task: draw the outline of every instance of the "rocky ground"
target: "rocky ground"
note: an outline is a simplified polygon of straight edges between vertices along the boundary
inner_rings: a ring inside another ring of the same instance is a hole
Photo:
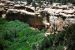
[[[0,17],[4,18],[8,20],[16,20],[16,19],[20,20],[24,22],[26,22],[31,26],[35,28],[43,29],[41,28],[47,29],[47,33],[54,32],[58,32],[64,30],[65,25],[66,26],[70,26],[68,25],[73,24],[75,23],[75,6],[69,3],[70,4],[64,5],[63,5],[59,3],[54,3],[50,5],[51,4],[45,4],[43,1],[43,5],[39,6],[38,2],[37,4],[36,2],[36,6],[31,5],[33,4],[27,5],[27,2],[21,2],[17,1],[19,2],[7,1],[0,1]]]

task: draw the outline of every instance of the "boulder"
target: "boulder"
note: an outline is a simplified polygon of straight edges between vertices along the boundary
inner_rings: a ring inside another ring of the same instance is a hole
[[[30,12],[23,10],[12,9],[8,9],[6,15],[6,19],[9,20],[18,20],[28,23],[30,26],[41,29],[42,27],[43,29],[43,25],[44,26],[42,22],[42,18],[37,16],[36,13]]]

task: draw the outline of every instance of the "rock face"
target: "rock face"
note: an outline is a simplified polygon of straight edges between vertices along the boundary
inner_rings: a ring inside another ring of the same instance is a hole
[[[4,7],[3,9],[4,4],[2,3],[0,3],[0,18],[4,12]]]
[[[75,24],[74,20],[75,21],[75,9],[74,6],[71,7],[69,7],[69,5],[56,5],[56,6],[53,6],[53,5],[50,7],[44,9],[43,11],[48,12],[48,14],[50,14],[49,18],[48,18],[49,22],[46,20],[47,22],[45,22],[46,25],[48,25],[48,24],[46,24],[46,23],[49,23],[49,26],[47,31],[48,34],[49,32],[54,32],[54,31],[57,32],[58,31],[58,32],[64,30],[64,27],[68,26],[68,25]],[[46,13],[43,13],[46,14]],[[45,16],[45,15],[42,15]],[[48,17],[48,16],[47,17]]]
[[[74,24],[75,22],[75,6],[71,5],[72,6],[68,5],[62,5],[59,3],[52,5],[47,4],[49,6],[46,6],[47,5],[44,3],[43,2],[44,5],[38,6],[37,5],[35,10],[35,7],[31,6],[33,5],[26,5],[26,2],[19,3],[19,4],[14,2],[8,1],[1,1],[0,6],[0,18],[2,16],[4,18],[8,20],[19,20],[23,22],[27,22],[30,26],[41,29],[42,28],[46,29],[48,33],[52,32],[51,33],[55,31],[57,32],[58,30],[58,32],[64,30],[64,27],[69,26],[67,25]],[[45,6],[47,7],[42,7],[43,6],[45,5]]]
[[[8,9],[8,10],[6,14],[6,19],[9,20],[19,20],[25,22],[26,22],[31,26],[35,27],[36,28],[40,28],[38,29],[42,28],[43,24],[42,22],[42,18],[37,16],[36,13],[25,11],[27,10],[22,10],[12,9]]]

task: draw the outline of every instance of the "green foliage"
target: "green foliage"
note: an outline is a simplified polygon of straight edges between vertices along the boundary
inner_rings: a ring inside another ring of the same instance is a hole
[[[75,48],[75,24],[72,24],[72,25],[66,28],[65,31],[65,45],[69,46],[68,47],[68,50],[74,50]]]
[[[61,48],[61,47],[58,47],[60,42],[59,41],[62,41],[60,39],[63,39],[63,35],[60,33],[60,34],[56,34],[56,35],[51,34],[50,36],[46,37],[44,36],[44,33],[45,31],[44,30],[39,31],[39,30],[33,30],[33,29],[31,29],[31,27],[30,28],[28,24],[19,21],[21,21],[15,20],[15,21],[9,21],[9,22],[6,22],[2,25],[4,28],[2,28],[3,31],[2,32],[0,32],[0,35],[1,35],[0,37],[1,37],[2,40],[0,40],[0,42],[2,44],[2,47],[4,47],[4,50],[10,50],[11,49],[11,50],[37,50],[38,48],[39,50],[53,50],[54,47],[53,47],[53,44],[55,44],[55,47],[57,49]],[[56,43],[59,43],[56,45]],[[61,45],[61,46],[63,46]],[[2,34],[2,35],[1,34]],[[1,36],[2,36],[2,37]]]
[[[58,45],[60,46],[57,46],[56,50],[64,50],[64,46],[62,45]]]
[[[5,48],[4,41],[5,41],[4,38],[5,33],[4,32],[4,26],[3,26],[5,22],[6,24],[6,20],[5,20],[1,18],[0,19],[0,50],[3,50],[4,46]]]
[[[31,27],[30,28],[28,24],[25,24],[26,23],[20,22],[20,21],[16,20],[15,21],[9,21],[9,22],[7,22],[2,25],[4,28],[2,28],[3,31],[2,32],[0,32],[0,34],[2,34],[2,35],[0,35],[1,38],[0,40],[0,43],[3,45],[2,47],[4,47],[5,50],[10,50],[11,49],[11,50],[31,50],[32,49],[33,44],[36,44],[39,43],[42,40],[43,40],[44,35],[43,32],[39,31],[39,30],[32,30]],[[2,36],[2,37],[1,36]],[[2,39],[2,40],[1,40]]]
[[[57,34],[52,34],[46,37],[44,36],[44,32],[46,31],[42,30],[40,31],[35,29],[35,30],[31,28],[28,24],[21,22],[17,20],[13,21],[10,21],[8,22],[2,19],[0,19],[0,50],[11,50],[9,49],[14,50],[55,50],[53,49],[60,50],[64,50],[64,46],[68,46],[68,48],[69,50],[73,50],[75,46],[75,39],[74,41],[75,37],[75,24],[72,25],[66,28],[65,29],[64,31],[60,32]]]
[[[42,50],[52,50],[56,49],[57,50],[61,50],[59,49],[63,50],[64,46],[64,34],[62,33],[57,34],[53,35],[55,34],[48,35],[50,36],[44,38],[44,41],[43,39],[41,46],[42,44]]]

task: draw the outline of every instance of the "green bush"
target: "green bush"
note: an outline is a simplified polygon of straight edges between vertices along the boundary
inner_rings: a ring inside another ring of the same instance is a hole
[[[75,24],[70,25],[69,27],[65,28],[65,44],[68,48],[68,50],[75,50]]]
[[[2,28],[3,31],[0,32],[0,36],[2,40],[0,40],[0,42],[3,46],[2,47],[4,47],[5,50],[10,50],[11,49],[11,50],[31,50],[32,49],[33,50],[32,46],[33,46],[33,44],[37,44],[40,43],[40,41],[42,41],[44,36],[44,34],[43,34],[44,32],[43,31],[39,31],[39,30],[32,30],[31,27],[29,27],[29,25],[25,23],[21,22],[20,21],[16,20],[15,21],[9,21],[9,22],[7,22],[2,25],[4,28]],[[1,35],[2,34],[2,35]],[[2,37],[1,37],[2,36]],[[2,41],[2,42],[1,42]]]
[[[57,46],[56,47],[55,45],[56,49],[59,44],[58,40],[59,41],[60,40],[61,42],[60,38],[63,38],[63,35],[61,34],[51,35],[47,37],[44,36],[44,32],[46,32],[44,30],[38,31],[40,30],[34,30],[30,28],[32,27],[29,27],[29,25],[25,23],[21,22],[17,20],[13,21],[6,22],[1,26],[3,26],[3,30],[0,34],[2,37],[1,40],[2,38],[1,42],[2,40],[1,44],[3,45],[4,49],[5,50],[11,50],[9,49],[14,50],[38,50],[36,49],[41,50],[53,50],[53,45],[54,41],[56,44],[58,42]],[[3,35],[1,35],[1,34],[2,34]]]
[[[75,39],[74,41],[75,37],[74,39],[75,35],[74,32],[75,34],[75,24],[70,26],[71,27],[67,27],[64,31],[60,32],[57,34],[52,34],[46,37],[44,35],[45,31],[43,30],[40,31],[35,29],[36,30],[32,29],[31,28],[28,24],[21,22],[17,20],[13,21],[10,21],[8,22],[1,19],[0,24],[0,50],[11,50],[9,49],[14,50],[55,50],[53,49],[60,50],[64,50],[64,46],[68,46],[68,48],[69,50],[73,50],[75,45]]]

